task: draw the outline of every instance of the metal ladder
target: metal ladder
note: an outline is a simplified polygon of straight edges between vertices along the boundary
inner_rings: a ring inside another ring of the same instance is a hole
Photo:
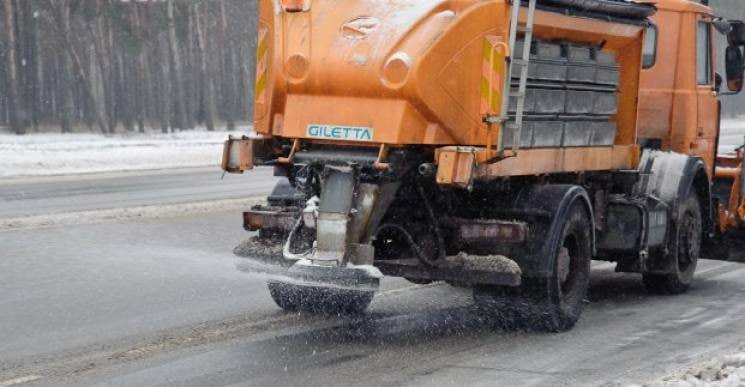
[[[486,121],[490,124],[498,123],[502,125],[502,130],[499,131],[499,139],[497,143],[497,154],[501,156],[504,152],[504,133],[506,125],[510,118],[509,109],[511,97],[517,97],[517,105],[515,117],[515,129],[513,135],[512,151],[516,154],[520,147],[521,135],[523,127],[523,123],[530,55],[532,45],[535,14],[537,0],[528,0],[528,7],[526,24],[522,26],[519,22],[520,11],[523,0],[512,0],[511,17],[508,46],[512,52],[507,58],[507,73],[505,78],[501,111],[499,117],[488,117]],[[512,77],[514,66],[520,66],[520,74],[517,94],[512,93],[513,82]],[[524,37],[523,49],[520,57],[515,57],[514,49],[516,45],[518,32],[523,33]]]

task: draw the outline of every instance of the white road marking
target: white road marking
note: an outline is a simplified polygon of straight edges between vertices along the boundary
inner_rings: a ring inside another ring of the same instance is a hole
[[[694,274],[698,276],[703,275],[710,272],[718,270],[726,266],[736,266],[731,262],[725,262],[723,263],[706,269],[701,271],[698,271]]]
[[[21,377],[0,382],[0,387],[9,387],[42,379],[42,376],[36,375],[28,375],[30,376]]]

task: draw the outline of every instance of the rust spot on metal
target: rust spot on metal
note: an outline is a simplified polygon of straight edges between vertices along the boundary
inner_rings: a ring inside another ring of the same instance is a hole
[[[521,243],[526,241],[528,237],[528,227],[527,223],[519,222],[513,222],[494,220],[471,220],[460,219],[455,220],[459,225],[458,229],[460,241],[467,243],[485,242],[496,243]]]
[[[256,231],[263,230],[287,233],[292,229],[296,222],[299,212],[297,208],[281,207],[273,207],[257,206],[248,211],[244,212],[243,216],[244,224],[244,228],[248,231]]]
[[[241,138],[234,138],[230,136],[224,145],[222,162],[221,166],[224,171],[230,173],[238,173],[240,174],[247,170],[250,170],[254,168],[254,153],[253,155],[254,140],[245,137]]]

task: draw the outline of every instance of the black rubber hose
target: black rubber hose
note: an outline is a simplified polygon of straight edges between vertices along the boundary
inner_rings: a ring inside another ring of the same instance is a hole
[[[446,258],[445,243],[444,238],[441,232],[438,219],[431,205],[421,184],[417,183],[417,188],[418,192],[421,197],[427,211],[430,221],[431,228],[437,240],[438,246],[438,256],[437,261],[442,262]]]
[[[434,267],[438,266],[437,262],[432,260],[424,254],[419,246],[413,238],[413,236],[402,226],[395,224],[391,223],[387,223],[380,226],[376,232],[375,237],[383,230],[388,229],[394,229],[403,235],[412,251],[416,256],[416,258],[427,265]]]
[[[650,17],[656,13],[656,9],[654,6],[632,2],[624,0],[538,0],[539,4],[558,6],[576,9],[580,11],[604,14],[611,16],[640,19]]]

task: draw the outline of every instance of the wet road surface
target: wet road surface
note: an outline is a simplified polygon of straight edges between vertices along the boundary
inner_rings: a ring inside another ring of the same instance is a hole
[[[243,175],[223,174],[219,167],[172,170],[133,172],[29,178],[0,179],[0,218],[5,218],[139,206],[151,206],[221,200],[263,195],[270,191],[276,181],[270,168],[261,168],[251,172],[251,176]]]
[[[23,385],[179,386],[276,385],[489,385],[585,385],[620,384],[652,380],[717,353],[736,349],[745,342],[745,265],[710,261],[701,262],[697,283],[686,296],[647,296],[637,275],[615,274],[611,264],[600,263],[594,267],[592,287],[584,317],[573,331],[560,334],[500,331],[471,305],[470,291],[439,283],[420,287],[398,279],[386,280],[367,314],[360,316],[316,316],[281,312],[267,295],[264,279],[235,271],[231,249],[248,235],[240,227],[240,215],[233,212],[214,213],[39,229],[0,231],[0,386]]]

